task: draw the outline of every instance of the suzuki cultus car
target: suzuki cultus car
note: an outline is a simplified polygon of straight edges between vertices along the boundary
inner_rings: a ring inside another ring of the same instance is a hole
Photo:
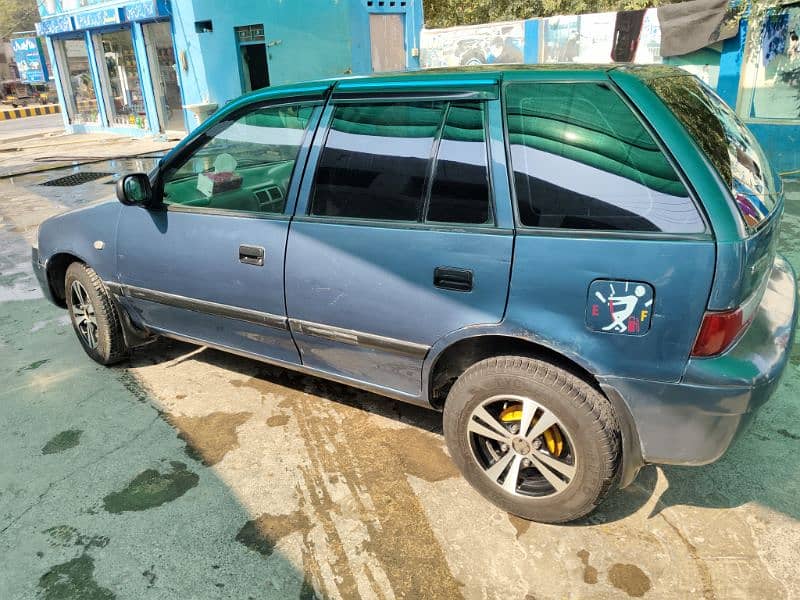
[[[613,488],[628,485],[644,463],[702,465],[719,459],[755,410],[771,396],[787,363],[796,321],[797,294],[793,270],[776,251],[783,204],[781,189],[753,136],[711,89],[683,71],[666,67],[557,67],[483,68],[342,79],[272,88],[247,95],[225,107],[169,153],[151,174],[128,174],[118,182],[117,197],[43,222],[32,260],[45,294],[68,311],[81,346],[97,362],[111,365],[154,337],[164,336],[210,346],[442,411],[448,450],[466,479],[490,501],[516,515],[544,522],[566,522],[588,514]]]

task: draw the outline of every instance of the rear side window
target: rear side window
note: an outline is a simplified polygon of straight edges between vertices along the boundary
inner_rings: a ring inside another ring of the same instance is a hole
[[[365,105],[342,105],[337,107],[320,157],[314,184],[310,214],[320,216],[413,222],[486,223],[491,220],[488,163],[484,125],[483,103],[452,103],[438,102],[384,103]]]
[[[526,226],[586,230],[618,230],[642,232],[699,233],[705,230],[703,220],[679,177],[655,141],[626,103],[609,86],[593,83],[523,83],[506,87],[505,106],[514,182],[520,220]]]
[[[750,229],[756,228],[770,215],[777,203],[777,197],[775,181],[762,150],[752,134],[729,107],[707,86],[696,77],[688,76],[650,78],[646,83],[664,102],[678,118],[697,143],[731,190],[742,219]]]
[[[472,224],[488,223],[492,218],[490,211],[490,192],[488,174],[488,160],[485,141],[484,116],[484,106],[481,102],[450,105],[440,140],[427,214],[427,221]]]

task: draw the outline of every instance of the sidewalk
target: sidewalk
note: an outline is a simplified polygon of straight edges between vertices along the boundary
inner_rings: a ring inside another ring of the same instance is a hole
[[[10,138],[0,140],[0,179],[9,177],[67,167],[90,162],[122,158],[152,153],[162,153],[168,151],[177,144],[178,140],[168,140],[162,137],[134,138],[110,134],[67,134],[60,130],[30,135],[23,134]]]

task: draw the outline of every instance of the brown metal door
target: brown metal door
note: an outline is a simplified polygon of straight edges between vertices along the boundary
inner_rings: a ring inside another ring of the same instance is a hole
[[[400,14],[370,14],[370,29],[372,70],[376,72],[397,71],[406,69],[405,33],[404,28],[404,16]]]

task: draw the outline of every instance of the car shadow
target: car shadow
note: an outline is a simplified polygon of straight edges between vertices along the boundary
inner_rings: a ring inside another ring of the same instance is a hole
[[[776,428],[773,424],[775,409],[758,417],[717,463],[700,467],[658,466],[646,465],[631,485],[624,489],[614,491],[596,511],[573,525],[591,525],[621,520],[641,510],[656,494],[660,494],[649,514],[651,518],[671,506],[690,506],[708,508],[732,508],[755,502],[800,520],[800,504],[796,500],[800,493],[800,475],[791,458],[798,447],[800,436],[786,429]],[[193,359],[271,384],[314,395],[327,400],[399,421],[407,425],[442,435],[442,420],[439,412],[401,402],[344,385],[207,348],[192,355]],[[177,360],[197,347],[177,341],[160,340],[137,354],[133,364]],[[666,486],[657,486],[659,473],[666,479]]]
[[[442,431],[441,412],[395,400],[353,387],[265,363],[207,347],[201,347],[174,340],[160,339],[134,353],[128,366],[134,367],[170,361],[178,365],[183,357],[192,354],[190,358],[248,377],[253,377],[266,383],[284,387],[296,391],[314,395],[326,400],[399,421],[417,428],[441,435]],[[192,351],[202,348],[201,353]]]

